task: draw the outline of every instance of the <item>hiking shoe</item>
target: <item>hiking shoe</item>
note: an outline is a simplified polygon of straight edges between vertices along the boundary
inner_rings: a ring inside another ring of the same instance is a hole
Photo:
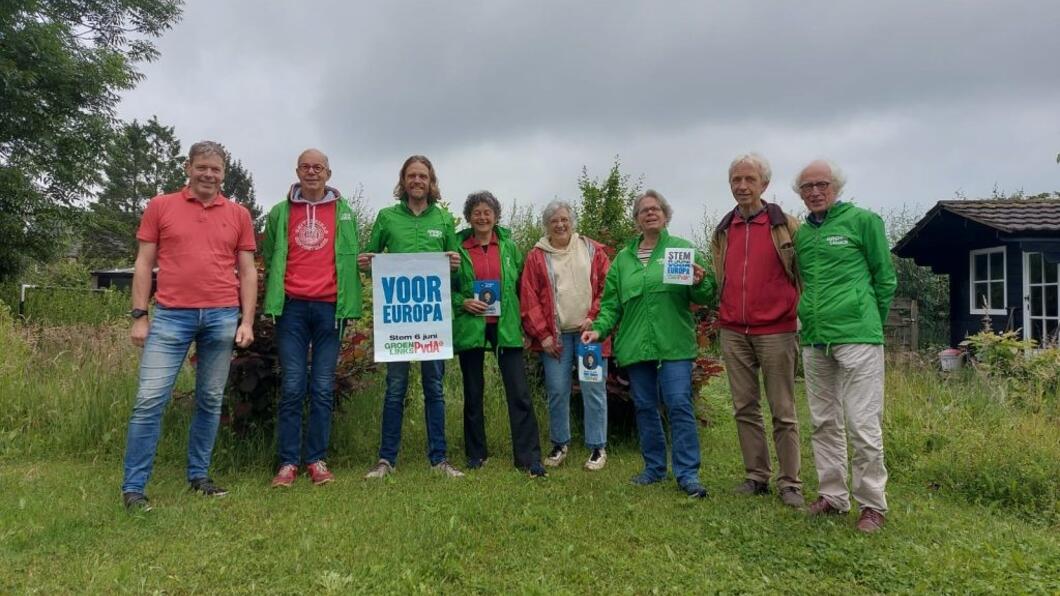
[[[805,500],[799,487],[793,486],[788,486],[780,489],[780,498],[784,505],[797,509],[802,509],[805,505]]]
[[[488,458],[473,458],[468,460],[467,467],[470,470],[477,470],[483,468],[488,460]]]
[[[663,479],[652,476],[645,471],[635,476],[631,479],[631,483],[635,485],[642,486],[648,485],[660,482]]]
[[[566,445],[558,446],[560,445],[554,445],[552,450],[544,461],[545,466],[556,467],[560,466],[568,455],[569,447]]]
[[[307,470],[313,484],[318,486],[332,482],[334,479],[334,475],[328,469],[326,463],[322,460],[312,463],[307,466]]]
[[[680,485],[681,490],[683,491],[691,498],[701,499],[706,497],[708,493],[707,489],[701,485],[698,481],[690,481]]]
[[[379,459],[376,465],[373,467],[365,474],[364,479],[380,479],[390,474],[394,471],[394,466],[384,459]]]
[[[607,457],[606,449],[602,448],[594,448],[589,458],[584,465],[584,469],[591,471],[597,471],[602,469],[606,465]]]
[[[880,511],[867,507],[861,509],[861,513],[856,525],[856,529],[864,533],[870,534],[879,531],[883,526],[885,522],[885,517]]]
[[[750,496],[765,495],[770,492],[769,483],[757,481],[752,479],[745,479],[742,483],[733,489],[733,494]]]
[[[298,467],[292,464],[285,464],[280,467],[278,472],[272,480],[271,485],[274,488],[282,487],[285,488],[292,486],[296,478],[298,471]]]
[[[450,478],[458,478],[466,476],[446,460],[444,460],[431,466],[432,470],[440,473]]]
[[[122,496],[125,509],[130,513],[141,512],[147,512],[152,510],[152,508],[147,497],[143,493],[135,492],[123,492]]]
[[[813,516],[832,515],[839,515],[843,513],[832,505],[823,497],[818,497],[818,499],[809,506],[807,511],[809,515]]]
[[[200,493],[204,496],[215,497],[221,497],[228,494],[227,490],[214,484],[210,478],[200,478],[189,481],[189,490]]]
[[[528,471],[530,478],[534,479],[547,478],[548,475],[544,467],[539,463],[531,465]]]

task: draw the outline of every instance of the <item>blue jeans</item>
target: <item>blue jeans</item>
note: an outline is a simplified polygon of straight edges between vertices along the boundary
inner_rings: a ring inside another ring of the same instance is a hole
[[[382,419],[381,443],[378,457],[396,466],[401,437],[405,398],[407,393],[410,362],[391,362],[387,364],[386,391]],[[421,361],[421,370],[428,448],[428,456],[430,463],[434,465],[446,460],[447,448],[445,434],[445,408],[443,394],[444,360]]]
[[[123,492],[143,492],[150,476],[161,430],[161,420],[180,369],[193,342],[196,346],[195,410],[189,433],[187,475],[189,481],[206,477],[217,430],[240,311],[238,307],[192,309],[170,308],[156,305],[140,362],[138,391],[129,424],[124,467]]]
[[[303,410],[308,384],[309,404],[309,417],[305,440],[305,463],[310,464],[325,459],[329,440],[333,407],[334,372],[336,368],[340,342],[335,303],[288,298],[276,323],[276,338],[278,355],[282,370],[282,391],[278,409],[277,436],[277,449],[281,465],[299,465],[302,461],[302,428]]]
[[[580,341],[580,332],[567,332],[561,334],[559,344],[562,350],[558,359],[541,351],[541,359],[544,371],[544,379],[547,396],[550,422],[549,430],[551,443],[556,446],[566,446],[571,440],[569,409],[574,365],[576,361],[576,347]],[[579,382],[584,408],[584,439],[587,449],[605,448],[607,440],[607,396],[606,391],[607,359],[603,359],[601,368],[605,382]]]
[[[672,465],[675,478],[680,485],[692,482],[699,483],[698,474],[700,463],[698,431],[691,400],[691,382],[692,360],[640,362],[627,367],[632,391],[641,450],[645,465],[645,473],[651,478],[661,480],[666,476],[666,439],[659,412],[660,399],[665,406],[670,424],[672,449]]]

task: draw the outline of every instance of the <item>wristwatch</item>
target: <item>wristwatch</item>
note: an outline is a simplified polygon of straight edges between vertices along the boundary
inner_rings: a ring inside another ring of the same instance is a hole
[[[129,312],[129,316],[134,320],[139,319],[148,315],[149,314],[147,310],[134,308]]]

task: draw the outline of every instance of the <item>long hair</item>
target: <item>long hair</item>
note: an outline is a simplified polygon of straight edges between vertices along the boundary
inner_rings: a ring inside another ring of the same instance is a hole
[[[404,184],[404,176],[408,167],[413,163],[421,163],[427,167],[429,174],[429,181],[428,202],[432,204],[441,200],[437,177],[433,165],[428,158],[422,155],[412,155],[406,159],[399,173],[399,178],[393,192],[394,198],[403,201],[408,201],[408,196]]]

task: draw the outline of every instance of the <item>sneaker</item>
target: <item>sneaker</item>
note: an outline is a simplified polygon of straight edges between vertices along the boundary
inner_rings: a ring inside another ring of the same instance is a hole
[[[879,531],[883,526],[885,522],[885,516],[879,511],[868,507],[862,508],[860,516],[856,524],[856,529],[864,533],[870,534]]]
[[[793,486],[788,486],[780,489],[780,498],[784,505],[797,509],[802,509],[805,505],[805,500],[799,487]]]
[[[212,480],[208,478],[200,478],[189,481],[189,490],[200,493],[204,496],[215,497],[221,497],[228,494],[227,490],[214,484]]]
[[[152,510],[152,508],[147,497],[143,493],[135,492],[124,492],[122,495],[124,507],[128,511],[132,513],[137,512],[147,512]]]
[[[662,479],[650,475],[646,472],[642,472],[631,479],[631,483],[635,485],[643,486],[652,484],[660,482]]]
[[[312,463],[307,466],[307,470],[313,484],[319,486],[332,482],[334,479],[334,475],[328,469],[326,463],[322,460]]]
[[[432,466],[432,470],[440,473],[450,478],[458,478],[466,476],[446,460],[444,460]]]
[[[539,463],[538,463],[531,466],[528,471],[530,478],[535,479],[547,478],[548,476],[547,472],[543,466]]]
[[[593,449],[590,457],[584,465],[584,469],[591,471],[597,471],[602,469],[606,465],[607,457],[606,449],[602,448]]]
[[[394,466],[384,459],[379,459],[376,465],[373,467],[365,474],[364,479],[380,479],[385,477],[394,471]]]
[[[292,464],[285,464],[279,468],[278,472],[271,482],[271,487],[276,488],[281,487],[286,488],[292,486],[296,478],[298,471],[298,467]]]
[[[751,479],[746,479],[739,485],[733,489],[733,493],[739,495],[750,496],[765,495],[770,493],[769,484]]]
[[[823,497],[818,497],[818,499],[809,506],[807,511],[809,515],[813,516],[834,515],[839,515],[843,513],[832,505]]]
[[[680,488],[691,498],[701,499],[706,497],[708,493],[707,489],[701,485],[698,481],[690,481],[680,485]]]
[[[561,465],[567,456],[569,449],[567,445],[555,445],[544,461],[544,465],[551,467],[557,467]]]
[[[488,460],[488,458],[473,458],[468,460],[467,467],[470,470],[477,470],[483,468]]]

